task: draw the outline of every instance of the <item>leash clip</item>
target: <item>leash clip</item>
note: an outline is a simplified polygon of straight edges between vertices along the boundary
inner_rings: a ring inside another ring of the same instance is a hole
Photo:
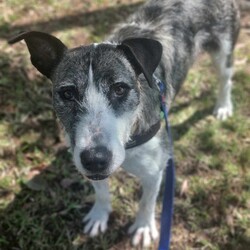
[[[153,74],[153,77],[155,84],[157,87],[161,95],[164,93],[164,85],[159,78],[154,75],[156,74]]]

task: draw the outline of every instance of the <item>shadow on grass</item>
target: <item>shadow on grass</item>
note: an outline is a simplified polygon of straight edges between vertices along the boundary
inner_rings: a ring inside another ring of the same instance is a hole
[[[90,26],[94,27],[93,36],[105,36],[110,29],[112,24],[123,21],[128,15],[141,5],[141,3],[135,3],[128,5],[119,5],[98,10],[90,12],[80,12],[76,14],[57,18],[47,21],[43,21],[34,23],[30,23],[22,25],[17,25],[13,26],[10,24],[6,23],[0,26],[0,38],[8,39],[15,34],[21,31],[32,30],[38,30],[50,33],[56,31],[61,31],[67,29],[78,27],[83,27]],[[109,21],[112,20],[112,22]]]
[[[211,108],[201,109],[203,110],[198,110],[192,114],[189,118],[184,121],[184,122],[174,126],[172,126],[173,138],[174,141],[180,140],[190,129],[194,127],[195,124],[206,117],[211,114],[212,106]],[[185,105],[179,105],[183,107],[179,107],[178,105],[175,109],[179,111],[175,111],[171,112],[172,115],[185,108]],[[191,106],[191,102],[192,102],[191,100],[190,104]]]
[[[77,174],[75,168],[72,164],[70,155],[64,147],[55,154],[56,159],[44,170],[28,182],[21,184],[21,190],[7,208],[0,212],[0,250],[19,249],[79,249],[109,249],[113,246],[126,240],[127,242],[126,229],[112,222],[117,215],[112,214],[109,224],[111,229],[107,231],[105,235],[93,239],[81,233],[83,228],[82,218],[91,209],[94,194],[90,183]],[[6,189],[5,195],[8,194]]]

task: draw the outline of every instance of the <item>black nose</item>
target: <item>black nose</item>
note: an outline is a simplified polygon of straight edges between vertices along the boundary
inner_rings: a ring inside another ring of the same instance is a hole
[[[112,158],[112,154],[106,147],[102,146],[97,146],[99,147],[92,148],[82,151],[80,156],[82,164],[87,170],[91,172],[98,173],[107,169],[109,165]]]

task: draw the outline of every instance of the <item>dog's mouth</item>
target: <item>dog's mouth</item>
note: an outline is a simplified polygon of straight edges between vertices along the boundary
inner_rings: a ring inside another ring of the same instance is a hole
[[[88,179],[96,181],[103,180],[109,177],[109,175],[97,174],[93,174],[95,175],[88,175],[86,176]]]

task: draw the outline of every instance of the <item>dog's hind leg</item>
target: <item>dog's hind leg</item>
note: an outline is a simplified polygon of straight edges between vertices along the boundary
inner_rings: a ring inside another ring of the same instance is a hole
[[[90,211],[84,218],[84,220],[83,220],[86,224],[84,228],[84,233],[89,233],[89,235],[93,237],[98,235],[101,232],[105,232],[107,228],[107,224],[110,212],[111,212],[110,196],[109,191],[108,182],[107,180],[104,180],[100,181],[93,181],[92,184],[95,190],[96,194],[96,199],[94,205]]]
[[[227,39],[221,39],[220,44],[220,46],[217,52],[212,53],[212,58],[214,62],[218,75],[220,83],[217,100],[214,110],[214,114],[217,118],[218,119],[224,120],[233,115],[233,107],[231,97],[232,86],[233,66],[233,44],[231,40]]]

